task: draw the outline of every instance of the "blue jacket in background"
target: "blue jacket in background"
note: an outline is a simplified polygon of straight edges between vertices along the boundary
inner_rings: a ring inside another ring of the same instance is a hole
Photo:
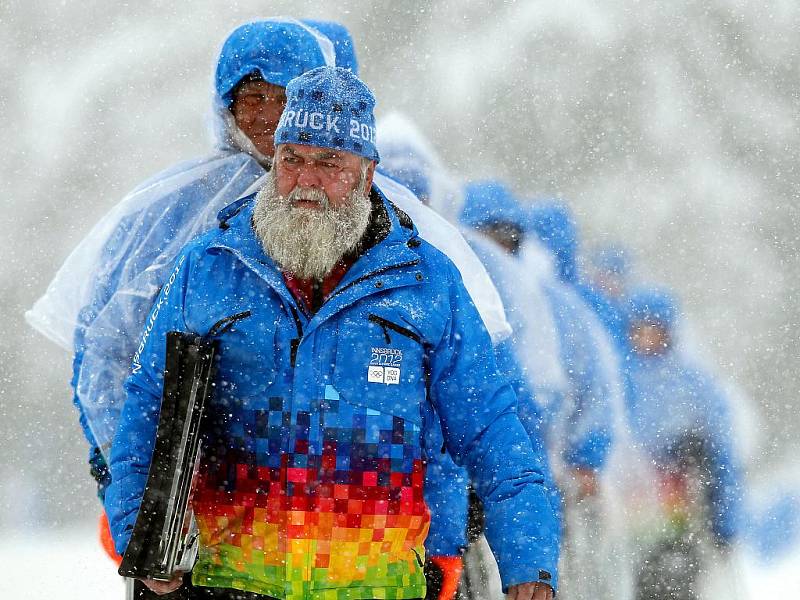
[[[426,510],[418,504],[422,458],[441,449],[425,447],[429,424],[440,421],[448,453],[467,470],[485,508],[487,537],[496,556],[504,586],[541,579],[554,586],[558,553],[558,526],[545,489],[542,464],[515,412],[516,399],[510,386],[497,372],[489,337],[453,263],[409,229],[401,226],[391,205],[374,190],[373,206],[390,220],[388,234],[357,260],[316,315],[306,315],[286,287],[279,271],[264,253],[250,226],[253,204],[248,204],[222,228],[203,235],[181,253],[152,311],[126,387],[128,395],[111,455],[112,482],[104,500],[118,551],[125,550],[146,480],[160,404],[165,335],[171,329],[206,334],[218,320],[248,310],[252,315],[219,337],[221,348],[200,483],[194,502],[203,548],[193,576],[201,584],[244,589],[289,598],[331,576],[334,557],[368,556],[366,577],[375,581],[343,583],[366,597],[381,597],[398,585],[421,598],[425,586],[417,556],[427,525]],[[310,572],[288,571],[289,563],[278,557],[275,568],[241,550],[244,536],[259,535],[259,543],[300,544],[309,539]],[[372,543],[389,536],[389,521],[379,526],[363,499],[381,495],[386,487],[390,515],[407,516],[394,524],[405,532],[392,534],[393,544]],[[331,546],[324,560],[321,539],[351,539],[326,529],[346,526],[371,530],[365,546]],[[261,538],[252,523],[263,523],[278,538]],[[276,514],[259,512],[262,500]]]
[[[664,355],[656,356],[640,356],[633,354],[625,361],[627,391],[626,398],[631,428],[637,441],[658,466],[669,466],[674,459],[671,452],[689,436],[702,442],[707,456],[711,476],[710,495],[712,530],[722,540],[730,540],[739,532],[743,489],[742,472],[734,446],[736,438],[726,397],[708,373],[694,367],[673,350]]]

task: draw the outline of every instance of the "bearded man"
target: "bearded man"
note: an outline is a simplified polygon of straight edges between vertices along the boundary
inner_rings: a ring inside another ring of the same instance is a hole
[[[516,415],[513,390],[497,372],[489,336],[453,262],[419,236],[411,219],[389,202],[372,180],[379,157],[374,142],[373,94],[354,74],[341,68],[323,66],[292,80],[286,89],[287,103],[276,132],[274,166],[265,185],[255,196],[236,203],[222,217],[219,227],[185,246],[150,315],[138,365],[126,383],[127,397],[111,453],[112,480],[105,502],[118,552],[124,552],[141,503],[154,441],[162,391],[165,338],[169,330],[207,334],[221,318],[250,313],[217,336],[220,352],[204,435],[204,451],[192,499],[200,534],[200,553],[191,578],[196,590],[210,589],[223,598],[312,598],[424,598],[423,548],[430,517],[423,496],[426,453],[442,451],[425,445],[432,423],[440,423],[449,454],[468,469],[485,507],[487,536],[497,558],[504,587],[513,599],[552,599],[558,553],[557,523],[543,486],[541,461]],[[172,583],[145,582],[151,589],[166,593],[183,585],[178,577]]]

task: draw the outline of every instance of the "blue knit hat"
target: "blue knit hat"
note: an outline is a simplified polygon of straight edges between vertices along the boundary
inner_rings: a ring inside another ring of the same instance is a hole
[[[339,67],[321,67],[312,70],[290,81],[286,89],[287,102],[274,136],[276,146],[288,143],[341,150],[379,162],[379,155],[376,145],[374,111],[375,99],[368,87],[349,70]]]

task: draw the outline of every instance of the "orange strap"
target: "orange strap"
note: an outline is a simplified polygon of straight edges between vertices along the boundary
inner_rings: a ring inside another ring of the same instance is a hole
[[[463,564],[461,556],[433,556],[429,559],[439,567],[442,572],[443,576],[442,586],[438,600],[454,600],[459,586]]]
[[[106,513],[104,512],[100,515],[98,531],[100,544],[108,556],[118,565],[122,562],[122,557],[116,552],[110,530],[108,519]]]

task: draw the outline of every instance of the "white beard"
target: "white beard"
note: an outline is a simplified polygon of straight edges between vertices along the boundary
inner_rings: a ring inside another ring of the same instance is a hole
[[[320,190],[311,191],[295,188],[286,198],[277,192],[274,171],[270,171],[263,187],[257,194],[253,217],[253,227],[265,251],[283,271],[287,271],[302,279],[322,280],[346,254],[355,250],[368,225],[371,211],[371,203],[366,193],[366,178],[363,174],[360,182],[350,194],[344,205],[338,208],[330,207],[327,196]],[[295,207],[293,201],[298,197],[309,198],[320,202],[322,209]]]

